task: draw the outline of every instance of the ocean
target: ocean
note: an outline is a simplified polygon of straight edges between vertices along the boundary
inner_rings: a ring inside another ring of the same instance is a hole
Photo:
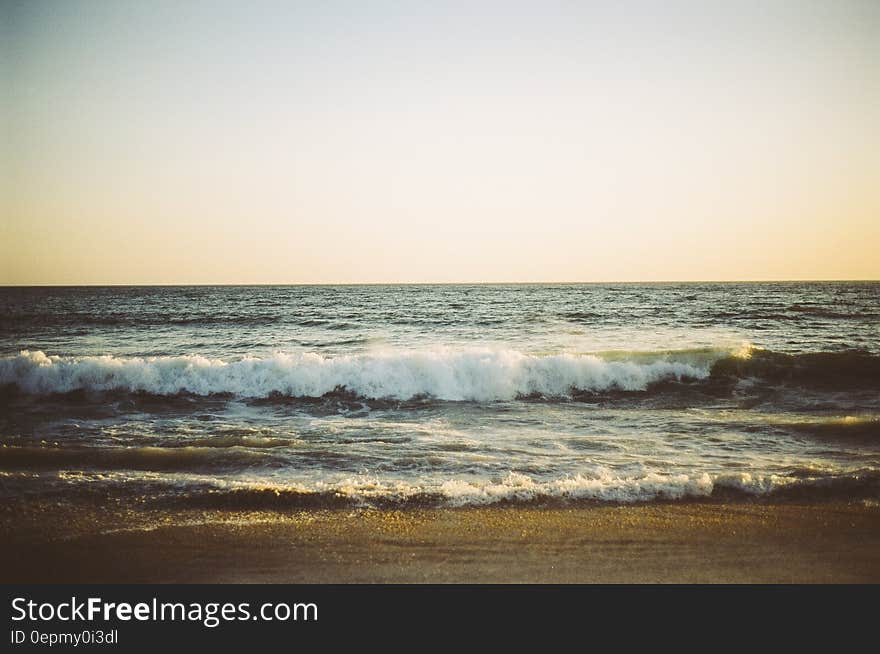
[[[874,502],[880,497],[880,282],[668,283],[644,284],[108,287],[0,287],[0,497],[118,501],[147,506],[293,508],[381,507],[670,502],[691,500],[737,502],[839,499]]]

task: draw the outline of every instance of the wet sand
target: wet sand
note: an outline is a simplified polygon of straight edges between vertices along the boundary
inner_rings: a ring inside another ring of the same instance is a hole
[[[123,508],[20,502],[0,508],[2,582],[283,583],[880,583],[880,506],[876,503],[766,504],[668,504],[566,508],[512,507],[388,511],[372,510],[339,510],[284,512],[127,510]]]

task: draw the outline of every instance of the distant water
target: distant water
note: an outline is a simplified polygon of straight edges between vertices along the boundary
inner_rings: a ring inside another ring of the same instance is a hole
[[[0,496],[123,498],[164,505],[276,507],[458,505],[521,502],[645,502],[696,498],[863,499],[880,497],[880,283],[837,283],[204,287],[0,288]]]

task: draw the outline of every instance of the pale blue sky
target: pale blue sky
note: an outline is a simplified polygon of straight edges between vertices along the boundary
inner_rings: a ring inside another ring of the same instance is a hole
[[[880,3],[872,2],[248,2],[6,2],[3,7],[6,145],[0,283],[200,283],[639,280],[670,279],[879,278],[880,261]]]

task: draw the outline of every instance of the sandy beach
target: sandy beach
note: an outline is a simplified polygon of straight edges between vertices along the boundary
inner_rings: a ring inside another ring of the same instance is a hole
[[[626,506],[479,508],[391,511],[369,510],[332,510],[285,512],[202,511],[170,512],[20,502],[2,510],[3,582],[192,583],[847,583],[880,582],[880,508],[874,503],[766,504],[681,503]]]

